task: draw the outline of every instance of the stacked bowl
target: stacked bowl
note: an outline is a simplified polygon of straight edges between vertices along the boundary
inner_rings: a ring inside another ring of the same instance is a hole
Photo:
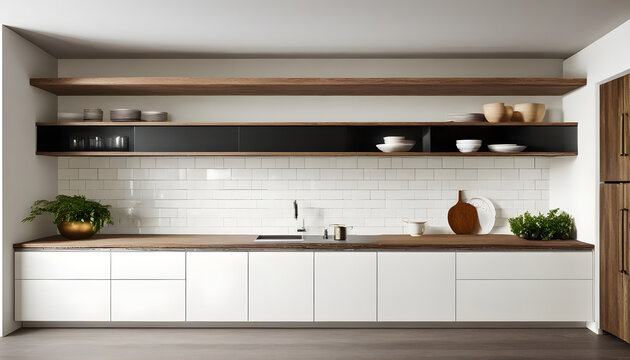
[[[413,140],[406,140],[404,136],[385,136],[384,139],[384,144],[380,144],[376,145],[378,149],[384,152],[406,152],[410,150],[415,146],[416,142]]]
[[[141,120],[143,121],[158,122],[162,122],[167,121],[168,117],[168,113],[167,112],[155,111],[142,111],[141,114]]]
[[[465,139],[461,140],[456,140],[456,145],[459,151],[463,153],[467,153],[474,152],[478,151],[482,144],[482,140],[472,139]]]
[[[140,121],[141,117],[141,111],[134,109],[115,109],[110,111],[110,121]]]
[[[86,121],[102,121],[103,119],[103,113],[102,109],[84,109],[83,112],[83,120]]]

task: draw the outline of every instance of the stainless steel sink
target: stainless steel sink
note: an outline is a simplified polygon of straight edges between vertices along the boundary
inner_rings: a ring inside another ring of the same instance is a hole
[[[304,240],[302,235],[259,235],[255,240],[255,241],[260,242],[300,242]]]

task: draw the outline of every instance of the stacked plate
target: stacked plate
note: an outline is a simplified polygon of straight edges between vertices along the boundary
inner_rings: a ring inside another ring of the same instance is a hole
[[[115,109],[110,111],[110,121],[140,121],[141,117],[141,111],[134,109]]]
[[[384,144],[380,144],[376,145],[378,149],[384,152],[406,152],[410,150],[415,146],[416,142],[412,140],[406,140],[404,136],[388,136],[384,138]]]
[[[448,114],[447,117],[447,121],[460,122],[475,122],[486,121],[484,114],[480,113],[454,113],[452,114]]]
[[[58,121],[63,122],[83,121],[83,114],[79,113],[72,113],[60,112],[57,117]]]
[[[141,120],[143,121],[160,122],[167,121],[168,119],[168,113],[166,112],[154,111],[142,111],[141,114]]]
[[[520,145],[514,144],[491,144],[493,145],[488,145],[488,148],[493,152],[508,153],[517,152],[521,152],[527,148],[527,146]]]
[[[86,121],[102,121],[103,119],[103,113],[102,109],[84,109],[83,112],[83,120]]]
[[[456,141],[456,145],[459,151],[465,153],[475,152],[478,151],[482,144],[482,140],[474,139],[464,139],[462,140],[458,140]]]

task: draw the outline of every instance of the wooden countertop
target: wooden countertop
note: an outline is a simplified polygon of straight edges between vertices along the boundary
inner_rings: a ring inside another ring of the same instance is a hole
[[[303,249],[317,250],[338,249],[484,249],[507,250],[543,250],[556,249],[561,250],[592,249],[594,245],[574,240],[527,241],[512,235],[455,235],[441,234],[416,237],[405,235],[352,235],[345,241],[324,240],[321,236],[306,235],[304,241],[296,242],[255,242],[256,235],[97,235],[87,240],[68,240],[58,235],[21,243],[14,244],[14,249],[102,249],[127,248],[150,249],[290,249],[298,250]]]

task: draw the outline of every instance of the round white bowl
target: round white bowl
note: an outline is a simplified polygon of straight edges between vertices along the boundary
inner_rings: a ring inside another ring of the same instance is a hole
[[[405,136],[388,136],[384,137],[384,143],[387,144],[399,143],[403,141],[405,141]]]
[[[406,152],[412,149],[415,145],[415,141],[411,141],[407,140],[406,143],[396,143],[380,144],[376,145],[377,148],[383,152]]]
[[[527,146],[518,145],[512,144],[491,144],[493,145],[488,145],[489,150],[493,152],[503,152],[507,153],[512,152],[521,152],[527,148]]]
[[[456,144],[457,147],[460,152],[465,153],[475,152],[478,151],[481,146],[481,144]]]

